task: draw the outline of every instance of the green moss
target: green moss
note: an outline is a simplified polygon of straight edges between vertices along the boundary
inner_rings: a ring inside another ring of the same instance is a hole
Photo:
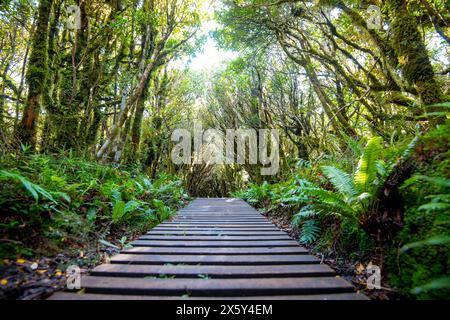
[[[390,283],[407,296],[414,297],[410,292],[413,288],[427,284],[433,280],[449,274],[450,266],[450,246],[446,245],[434,246],[428,246],[412,249],[403,253],[399,253],[399,248],[408,243],[419,241],[439,235],[450,235],[450,212],[436,210],[432,211],[419,210],[420,206],[430,201],[430,196],[434,194],[448,194],[449,188],[441,187],[422,181],[403,188],[402,193],[405,204],[404,227],[396,238],[394,244],[389,251],[387,267]],[[448,177],[450,172],[449,141],[449,122],[428,133],[422,140],[416,151],[417,174],[439,177]],[[450,290],[434,290],[418,294],[417,299],[448,299],[450,295]]]

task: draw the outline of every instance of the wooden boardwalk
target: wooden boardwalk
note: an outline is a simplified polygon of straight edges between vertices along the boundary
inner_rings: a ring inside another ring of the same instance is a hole
[[[97,299],[101,300],[120,299],[212,299],[267,299],[332,300],[367,299],[364,295],[355,293],[353,286],[348,282],[337,276],[331,268],[323,264],[292,239],[246,203],[237,199],[197,199],[180,211],[171,221],[162,223],[134,242],[132,247],[111,258],[111,263],[98,266],[88,275],[81,278],[82,293],[60,292],[53,295],[49,299],[58,300]]]

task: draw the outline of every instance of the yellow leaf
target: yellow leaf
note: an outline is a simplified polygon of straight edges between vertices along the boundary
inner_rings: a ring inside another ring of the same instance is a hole
[[[16,262],[20,264],[24,264],[27,262],[23,259],[17,259],[17,261]]]
[[[8,280],[7,279],[3,279],[0,281],[1,285],[6,286],[8,284]]]
[[[48,271],[46,270],[37,270],[37,273],[42,274],[46,273]]]
[[[356,268],[356,273],[358,274],[362,274],[365,270],[364,266],[360,263],[359,263]]]
[[[59,277],[62,276],[62,272],[61,271],[57,271],[55,274],[55,276]]]

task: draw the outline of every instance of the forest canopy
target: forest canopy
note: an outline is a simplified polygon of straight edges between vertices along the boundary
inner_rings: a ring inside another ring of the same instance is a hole
[[[131,237],[168,218],[193,197],[241,197],[278,222],[288,224],[294,236],[312,252],[326,257],[335,268],[357,278],[359,265],[373,263],[382,267],[384,293],[377,298],[449,298],[449,197],[450,17],[448,3],[440,0],[225,0],[217,1],[195,0],[8,0],[0,3],[0,224],[0,256],[12,260],[54,255],[60,251],[102,241],[120,247],[124,236]],[[242,156],[218,163],[196,160],[218,149],[229,158],[226,147],[248,149]],[[185,163],[173,161],[173,150],[180,141],[174,132],[181,129],[190,134]],[[227,130],[245,130],[256,133],[225,145]],[[197,125],[213,130],[218,139],[195,138]],[[277,169],[270,174],[263,173],[276,159]],[[251,153],[263,144],[265,153]]]

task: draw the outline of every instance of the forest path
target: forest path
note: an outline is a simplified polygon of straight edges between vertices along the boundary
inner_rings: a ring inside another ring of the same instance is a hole
[[[227,198],[201,198],[194,201],[182,210],[170,221],[162,223],[132,243],[132,247],[111,258],[111,263],[98,266],[89,275],[81,278],[82,294],[71,292],[60,292],[50,296],[52,300],[109,299],[183,299],[187,298],[202,299],[334,299],[344,300],[351,299],[367,299],[364,295],[355,293],[353,286],[345,280],[336,276],[333,270],[319,261],[285,233],[281,231],[258,212],[242,200]]]

